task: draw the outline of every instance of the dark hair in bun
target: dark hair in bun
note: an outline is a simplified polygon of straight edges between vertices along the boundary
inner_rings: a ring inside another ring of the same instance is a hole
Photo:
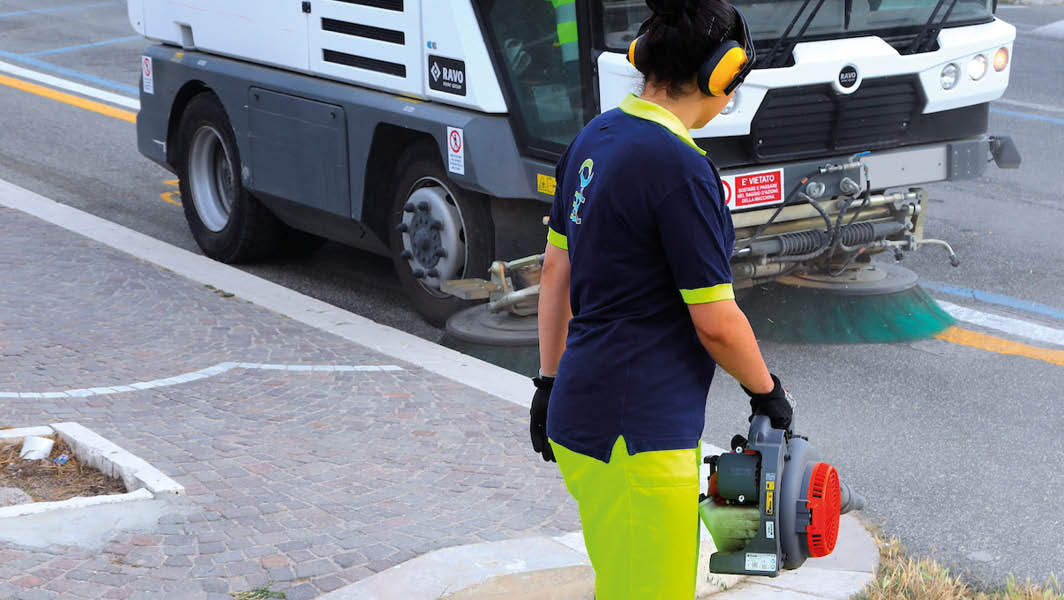
[[[706,58],[725,40],[737,38],[735,10],[724,0],[645,0],[653,14],[641,26],[639,33],[642,37],[639,43],[639,68],[650,84],[665,87],[670,96],[681,96],[691,91],[693,78]]]

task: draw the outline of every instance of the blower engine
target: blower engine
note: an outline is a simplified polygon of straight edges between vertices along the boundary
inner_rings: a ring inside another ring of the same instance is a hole
[[[732,439],[732,452],[704,458],[710,466],[708,494],[700,494],[699,513],[719,549],[711,557],[710,572],[776,577],[784,569],[797,569],[807,558],[826,556],[834,550],[838,534],[840,515],[864,507],[865,500],[840,481],[836,468],[820,460],[817,450],[803,437],[772,428],[768,416],[753,417],[747,438],[737,435]]]

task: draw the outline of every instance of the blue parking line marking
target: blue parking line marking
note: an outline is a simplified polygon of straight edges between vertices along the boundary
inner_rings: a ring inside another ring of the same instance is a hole
[[[48,55],[69,52],[84,49],[143,39],[141,36],[129,36],[127,37],[117,38],[108,40],[78,45],[58,48],[22,54],[23,57],[32,57]]]
[[[113,1],[102,2],[74,5],[62,7],[36,9],[17,11],[5,13],[0,13],[0,19],[10,17],[37,14],[45,14],[77,10],[120,5],[121,2]]]
[[[1064,119],[1016,111],[994,108],[990,108],[989,112],[992,113],[999,114],[1032,120],[1037,120],[1060,125],[1064,125]]]
[[[59,74],[93,83],[99,86],[121,91],[133,96],[139,96],[139,87],[120,83],[72,69],[62,67],[34,58],[0,50],[0,58],[33,66],[39,69]]]
[[[919,283],[922,287],[941,293],[979,301],[990,304],[994,304],[1026,312],[1045,316],[1064,321],[1064,310],[1059,309],[1038,303],[1026,301],[991,292],[971,289],[932,280],[921,279]]]

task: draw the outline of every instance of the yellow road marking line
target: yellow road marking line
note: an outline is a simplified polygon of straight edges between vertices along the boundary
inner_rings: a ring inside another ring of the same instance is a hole
[[[1021,343],[956,327],[952,327],[934,337],[953,343],[1001,354],[1021,356],[1031,358],[1064,367],[1064,351],[1039,347]]]
[[[160,194],[161,199],[166,202],[178,206],[183,206],[179,200],[175,200],[174,196],[180,197],[180,191],[171,191]],[[179,185],[179,180],[175,179],[173,180],[169,180],[163,181],[164,185],[177,188]]]
[[[23,91],[97,113],[131,123],[136,123],[137,113],[121,109],[42,86],[3,75],[0,75],[0,84]]]

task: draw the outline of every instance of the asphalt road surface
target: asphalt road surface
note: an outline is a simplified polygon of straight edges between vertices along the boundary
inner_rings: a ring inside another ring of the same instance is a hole
[[[987,586],[1002,586],[1008,573],[1041,582],[1052,573],[1064,576],[1064,514],[1059,507],[1063,488],[1064,366],[1043,360],[988,351],[938,339],[909,344],[834,346],[764,344],[765,358],[799,399],[797,430],[809,437],[849,482],[869,497],[865,518],[901,540],[916,555],[932,555]],[[941,249],[927,248],[908,257],[905,264],[929,281],[1005,296],[990,303],[937,292],[935,296],[989,316],[1014,318],[1022,324],[1005,332],[966,322],[963,327],[1013,341],[1060,351],[1064,282],[1064,99],[1064,40],[1059,34],[1064,7],[1000,7],[999,15],[1020,29],[1013,54],[1012,83],[1004,98],[992,104],[990,133],[1014,136],[1025,161],[1019,170],[1003,171],[992,166],[981,181],[933,186],[927,235],[951,241],[963,263],[952,269]],[[133,125],[4,85],[0,85],[0,178],[197,253],[186,225],[171,174],[138,155]],[[122,1],[0,0],[0,61],[135,99],[142,41],[130,30]],[[310,257],[247,265],[246,270],[385,324],[434,340],[442,333],[422,321],[404,299],[389,260],[331,243]],[[711,393],[705,440],[722,446],[745,427],[746,402],[734,382],[721,373]],[[1045,335],[1039,340],[1029,339],[1035,329]]]

